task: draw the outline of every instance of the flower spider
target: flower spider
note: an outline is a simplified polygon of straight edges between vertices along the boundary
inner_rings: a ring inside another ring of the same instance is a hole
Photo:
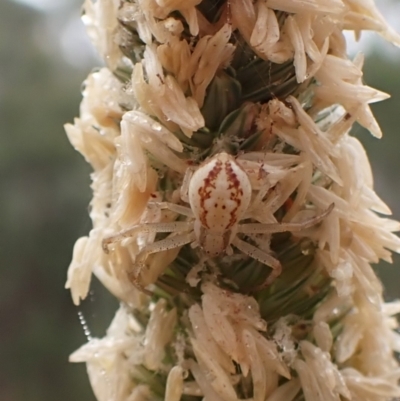
[[[176,248],[191,243],[193,248],[199,246],[207,257],[214,258],[224,253],[232,254],[232,245],[244,254],[272,268],[271,273],[261,287],[269,285],[280,275],[282,267],[279,261],[268,253],[239,238],[237,234],[271,234],[281,232],[295,232],[309,228],[321,222],[332,210],[333,203],[321,214],[298,223],[249,223],[239,224],[250,217],[252,194],[252,181],[255,171],[248,168],[245,161],[237,160],[229,154],[222,152],[208,159],[193,172],[188,170],[182,186],[187,188],[181,191],[181,198],[189,203],[191,208],[171,203],[162,202],[155,205],[188,217],[186,221],[178,221],[163,223],[143,223],[103,239],[102,245],[105,252],[109,253],[108,246],[113,243],[119,242],[138,233],[173,233],[177,234],[144,246],[137,256],[136,266],[150,254]],[[261,166],[257,172],[259,181],[263,179]]]

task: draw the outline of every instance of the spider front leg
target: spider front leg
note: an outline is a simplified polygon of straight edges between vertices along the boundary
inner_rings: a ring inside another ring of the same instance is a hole
[[[152,292],[145,289],[139,279],[142,270],[146,267],[145,262],[148,255],[172,249],[178,248],[188,243],[193,243],[195,240],[195,235],[193,231],[193,220],[187,221],[177,221],[165,223],[146,223],[140,224],[111,236],[104,238],[102,242],[102,247],[105,253],[109,253],[109,245],[134,236],[141,233],[180,233],[177,235],[168,236],[168,238],[145,245],[136,256],[134,264],[131,270],[127,272],[128,278],[137,289],[151,296]],[[190,218],[193,216],[191,209],[186,207],[166,202],[155,202],[150,205],[163,209],[167,209]]]
[[[269,224],[253,223],[239,224],[238,229],[238,233],[251,234],[270,234],[282,232],[294,232],[304,230],[313,226],[319,223],[333,211],[334,205],[333,203],[322,213],[314,217],[310,218],[298,223],[275,223]]]
[[[170,236],[166,238],[147,245],[139,252],[136,258],[137,263],[143,263],[146,258],[151,254],[177,248],[192,242],[196,240],[195,234],[192,230],[191,232],[187,232],[179,235],[174,236]]]
[[[105,253],[109,253],[109,245],[115,243],[120,242],[124,239],[133,237],[135,234],[142,233],[167,233],[182,232],[189,231],[193,229],[193,222],[189,221],[175,221],[177,222],[161,223],[145,223],[137,225],[129,229],[120,232],[114,235],[104,238],[102,242],[102,247]],[[149,245],[153,245],[166,240],[161,240]],[[154,251],[153,253],[158,251]]]

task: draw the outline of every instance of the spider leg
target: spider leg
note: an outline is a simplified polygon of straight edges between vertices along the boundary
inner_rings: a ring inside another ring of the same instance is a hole
[[[183,201],[189,204],[188,193],[190,181],[196,169],[195,167],[191,166],[192,167],[188,167],[184,176],[182,184],[180,190],[180,196]]]
[[[319,223],[327,216],[331,213],[334,207],[333,202],[324,212],[314,217],[310,218],[298,223],[277,223],[267,224],[255,223],[239,224],[238,229],[238,233],[253,234],[269,234],[281,232],[294,232],[303,230],[311,227]]]
[[[147,245],[141,250],[137,256],[137,259],[139,263],[144,260],[147,256],[151,254],[168,250],[180,247],[186,244],[193,242],[196,239],[195,234],[193,231],[189,233],[185,233],[174,236],[170,236],[166,238]]]
[[[182,215],[188,217],[194,217],[192,210],[188,207],[183,206],[168,202],[149,202],[149,206],[153,206],[157,207],[161,209],[167,209],[171,211]]]
[[[153,296],[154,292],[150,290],[145,288],[140,282],[139,278],[142,267],[140,266],[135,270],[133,269],[127,272],[127,275],[129,280],[136,289],[145,294],[149,296]]]
[[[129,229],[125,230],[103,239],[102,244],[103,252],[108,253],[109,251],[108,246],[113,243],[119,242],[126,238],[129,238],[133,236],[137,233],[168,233],[190,231],[193,227],[193,222],[189,221],[174,221],[176,222],[162,223],[146,223],[137,225]]]
[[[272,272],[260,286],[256,287],[256,291],[269,285],[281,274],[282,270],[282,266],[280,262],[275,258],[267,253],[252,245],[242,240],[237,237],[235,237],[231,243],[239,250],[246,255],[272,268]]]
[[[145,261],[148,255],[180,247],[195,240],[195,236],[194,232],[191,232],[169,237],[165,239],[146,245],[139,253],[136,258],[133,268],[128,272],[128,278],[137,289],[151,296],[154,294],[151,291],[146,289],[141,283],[139,278],[142,270],[146,268]]]

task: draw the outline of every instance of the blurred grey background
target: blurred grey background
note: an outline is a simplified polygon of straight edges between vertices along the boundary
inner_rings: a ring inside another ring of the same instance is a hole
[[[68,355],[86,341],[78,316],[81,311],[86,318],[93,335],[102,336],[116,306],[95,281],[89,298],[79,309],[73,306],[69,293],[63,289],[74,241],[91,230],[86,208],[90,200],[89,177],[90,169],[69,144],[62,126],[78,115],[81,84],[92,68],[100,63],[89,43],[80,20],[80,0],[0,0],[0,261],[0,401],[65,401],[76,400],[94,401],[83,365],[68,364]],[[365,82],[393,95],[391,100],[373,106],[384,133],[384,139],[378,141],[357,126],[354,131],[368,149],[375,176],[376,190],[392,209],[395,218],[400,219],[400,56],[400,50],[386,44],[375,36],[365,35],[360,47],[367,53]],[[400,297],[400,257],[396,256],[393,265],[379,265],[378,272],[386,286],[386,296],[388,300]],[[400,15],[399,2],[386,0],[379,3],[390,16]],[[386,8],[391,4],[394,9]]]

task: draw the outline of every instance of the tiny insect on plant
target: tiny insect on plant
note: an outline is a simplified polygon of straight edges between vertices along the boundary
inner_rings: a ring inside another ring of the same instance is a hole
[[[298,232],[314,226],[322,221],[334,209],[334,203],[320,214],[302,221],[293,223],[239,223],[254,216],[254,209],[258,196],[252,202],[252,195],[254,188],[251,182],[258,181],[259,194],[266,194],[269,187],[265,176],[262,172],[262,163],[258,163],[258,171],[253,168],[249,168],[247,163],[224,152],[221,152],[208,159],[195,170],[188,169],[181,190],[181,197],[190,207],[164,202],[154,203],[158,207],[169,210],[187,217],[187,221],[178,221],[162,223],[145,223],[136,225],[130,228],[103,239],[102,244],[104,252],[109,253],[109,245],[134,236],[139,233],[169,233],[173,234],[167,238],[145,245],[137,255],[135,263],[139,268],[148,255],[159,252],[180,247],[186,244],[190,243],[193,248],[199,247],[207,258],[215,258],[225,253],[229,255],[233,253],[232,245],[244,254],[270,267],[272,271],[261,287],[268,286],[281,274],[282,266],[277,258],[240,238],[238,234],[254,235],[259,234],[272,234],[280,232]]]

